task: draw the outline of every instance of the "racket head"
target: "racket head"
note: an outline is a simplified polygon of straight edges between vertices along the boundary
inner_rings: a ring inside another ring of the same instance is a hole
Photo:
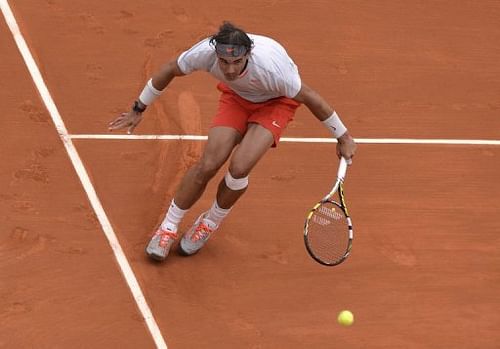
[[[310,211],[306,219],[304,229],[304,240],[307,250],[311,257],[319,263],[326,266],[334,266],[343,262],[349,255],[352,247],[353,233],[351,218],[348,216],[347,211],[344,206],[330,199],[324,199],[316,204]]]

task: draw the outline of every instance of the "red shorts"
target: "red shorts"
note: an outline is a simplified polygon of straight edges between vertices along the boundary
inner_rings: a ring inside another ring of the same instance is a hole
[[[258,123],[272,133],[274,140],[273,148],[277,145],[281,135],[288,123],[292,120],[296,110],[301,104],[292,99],[285,97],[276,98],[260,103],[254,103],[244,99],[238,95],[225,84],[220,83],[216,86],[222,93],[219,100],[219,104],[217,112],[210,127],[223,126],[234,128],[243,136],[246,132],[249,123]]]

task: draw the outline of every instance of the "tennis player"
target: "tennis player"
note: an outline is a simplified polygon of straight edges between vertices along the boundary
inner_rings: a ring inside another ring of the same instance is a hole
[[[191,255],[199,251],[218,228],[233,206],[247,189],[251,170],[271,147],[276,147],[283,132],[301,104],[305,104],[315,117],[329,129],[337,140],[337,155],[351,160],[356,150],[356,144],[336,112],[319,94],[302,82],[296,65],[277,41],[265,36],[250,34],[228,22],[224,22],[216,34],[200,42],[181,54],[178,58],[167,63],[149,80],[130,111],[123,114],[110,123],[109,130],[128,128],[130,134],[141,121],[145,110],[165,89],[175,77],[180,77],[196,71],[207,71],[219,81],[217,87],[221,94],[217,111],[208,134],[208,140],[201,158],[185,174],[176,192],[164,219],[146,247],[146,253],[153,259],[164,260],[178,235],[178,226],[186,213],[202,195],[208,183],[230,157],[228,170],[218,187],[216,197],[210,209],[200,215],[193,225],[182,237],[179,246],[181,254]]]

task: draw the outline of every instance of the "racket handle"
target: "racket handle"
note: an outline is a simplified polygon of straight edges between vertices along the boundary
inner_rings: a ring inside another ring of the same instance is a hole
[[[347,169],[347,166],[352,163],[352,160],[348,160],[341,156],[339,168],[338,170],[337,179],[343,182],[344,181]]]
[[[348,160],[347,160],[343,157],[341,157],[337,175],[337,179],[333,187],[329,193],[322,200],[326,200],[332,196],[337,190],[340,185],[344,181],[347,169],[348,164]]]

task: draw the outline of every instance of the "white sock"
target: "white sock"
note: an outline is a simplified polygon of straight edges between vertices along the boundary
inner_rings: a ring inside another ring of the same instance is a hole
[[[206,218],[213,222],[218,226],[219,226],[223,219],[228,215],[231,210],[231,208],[227,209],[224,209],[220,207],[219,206],[216,199],[214,202],[212,206],[208,212]]]
[[[173,199],[172,200],[170,206],[164,219],[161,225],[161,228],[165,230],[176,231],[177,227],[188,210],[184,210],[178,207],[175,203]]]

